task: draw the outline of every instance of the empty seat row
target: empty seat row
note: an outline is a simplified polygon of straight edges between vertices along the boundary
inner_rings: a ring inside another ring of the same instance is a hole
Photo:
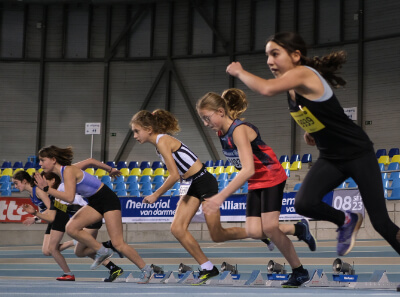
[[[303,163],[311,163],[312,161],[312,155],[308,153],[305,153],[300,159],[300,155],[298,154],[293,154],[290,158],[290,160],[288,155],[281,155],[279,159],[279,161],[281,164],[285,162],[290,162],[288,163],[292,164],[297,161],[301,161]]]
[[[379,159],[382,156],[389,156],[389,158],[391,158],[396,155],[400,155],[400,149],[396,147],[392,148],[391,148],[387,154],[387,149],[377,149],[376,153],[376,157]]]

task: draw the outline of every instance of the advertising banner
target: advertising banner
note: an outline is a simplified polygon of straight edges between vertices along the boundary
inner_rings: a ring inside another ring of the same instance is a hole
[[[32,204],[30,198],[26,198],[4,197],[0,197],[0,221],[1,223],[6,222],[22,222],[27,218],[32,216],[24,211],[22,207],[23,204]]]

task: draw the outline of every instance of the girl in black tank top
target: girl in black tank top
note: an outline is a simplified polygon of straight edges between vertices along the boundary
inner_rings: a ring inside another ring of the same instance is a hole
[[[304,41],[297,33],[276,33],[270,37],[266,45],[267,63],[275,79],[263,79],[244,70],[239,62],[234,62],[227,66],[227,72],[231,75],[238,78],[252,90],[266,96],[287,92],[290,111],[294,119],[305,131],[304,138],[307,144],[316,145],[320,153],[320,157],[312,167],[305,178],[295,200],[295,208],[299,214],[319,220],[325,220],[335,223],[339,228],[337,252],[341,257],[350,252],[355,243],[355,237],[363,219],[361,214],[350,212],[345,213],[322,202],[323,196],[334,189],[346,179],[351,176],[357,184],[364,204],[374,228],[382,237],[386,239],[395,250],[400,254],[399,227],[392,222],[388,215],[380,171],[371,141],[362,129],[346,117],[340,104],[327,83],[335,87],[345,85],[345,81],[335,73],[346,60],[346,54],[342,51],[332,53],[321,58],[307,58],[307,49]]]

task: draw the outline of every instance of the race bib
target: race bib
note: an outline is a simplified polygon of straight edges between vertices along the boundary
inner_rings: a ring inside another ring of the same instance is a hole
[[[63,204],[57,200],[55,200],[54,203],[54,207],[64,212],[67,212],[67,205],[65,204]]]
[[[293,118],[299,125],[304,130],[309,133],[313,133],[321,130],[325,128],[325,126],[306,108],[308,107],[301,107],[302,108],[298,111],[290,113]]]
[[[192,181],[191,179],[189,180],[182,180],[182,183],[181,181],[179,192],[180,196],[185,195],[186,195],[191,185]]]

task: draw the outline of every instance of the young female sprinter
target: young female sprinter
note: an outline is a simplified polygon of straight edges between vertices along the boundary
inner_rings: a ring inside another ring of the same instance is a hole
[[[66,231],[70,236],[96,252],[95,260],[91,266],[91,269],[95,269],[112,256],[113,252],[111,248],[106,248],[87,232],[83,230],[85,227],[95,223],[104,218],[109,236],[114,247],[136,265],[142,272],[142,276],[138,283],[148,283],[153,274],[151,267],[144,262],[137,252],[124,241],[123,236],[120,201],[114,192],[94,176],[82,170],[84,162],[76,163],[81,165],[71,165],[73,157],[73,153],[72,148],[61,148],[54,146],[51,146],[40,149],[39,154],[40,164],[44,172],[53,172],[60,176],[65,185],[65,192],[61,192],[48,187],[47,181],[36,174],[36,183],[39,188],[53,196],[69,203],[73,203],[76,192],[84,198],[88,200],[88,204],[83,207],[71,218],[66,227]],[[115,170],[107,165],[97,161],[97,167],[105,169],[111,173]]]
[[[291,266],[293,271],[288,281],[283,283],[283,287],[297,287],[309,280],[309,275],[307,270],[303,268],[295,251],[292,241],[284,234],[289,232],[280,230],[279,219],[282,203],[284,186],[287,178],[286,174],[271,148],[262,141],[259,131],[254,125],[240,120],[240,116],[247,108],[247,100],[244,92],[238,89],[229,89],[221,96],[215,93],[208,93],[199,100],[196,107],[199,114],[205,125],[217,132],[220,139],[224,155],[240,172],[228,185],[225,189],[205,201],[203,208],[204,214],[211,214],[219,210],[220,205],[248,180],[248,189],[246,213],[246,228],[248,236],[254,238],[261,238],[265,236],[271,239]],[[282,224],[281,228],[288,228]],[[294,229],[292,225],[289,229]]]
[[[322,202],[323,196],[332,190],[349,177],[353,178],[357,184],[374,229],[400,254],[400,236],[399,227],[392,222],[388,214],[385,201],[381,175],[372,142],[362,129],[347,117],[329,84],[335,87],[343,86],[346,82],[335,73],[347,59],[344,51],[334,52],[322,57],[307,58],[307,46],[303,40],[297,33],[285,32],[276,34],[268,39],[266,46],[267,63],[275,78],[267,80],[254,75],[244,70],[238,61],[227,66],[227,73],[238,78],[252,90],[266,96],[272,96],[286,91],[291,115],[305,131],[304,138],[307,144],[316,145],[320,153],[319,159],[315,162],[305,178],[300,189],[295,198],[295,209],[299,214],[319,220],[326,220],[336,224],[339,228],[337,252],[341,257],[350,252],[354,245],[356,234],[362,223],[362,218],[361,214],[340,211]]]

